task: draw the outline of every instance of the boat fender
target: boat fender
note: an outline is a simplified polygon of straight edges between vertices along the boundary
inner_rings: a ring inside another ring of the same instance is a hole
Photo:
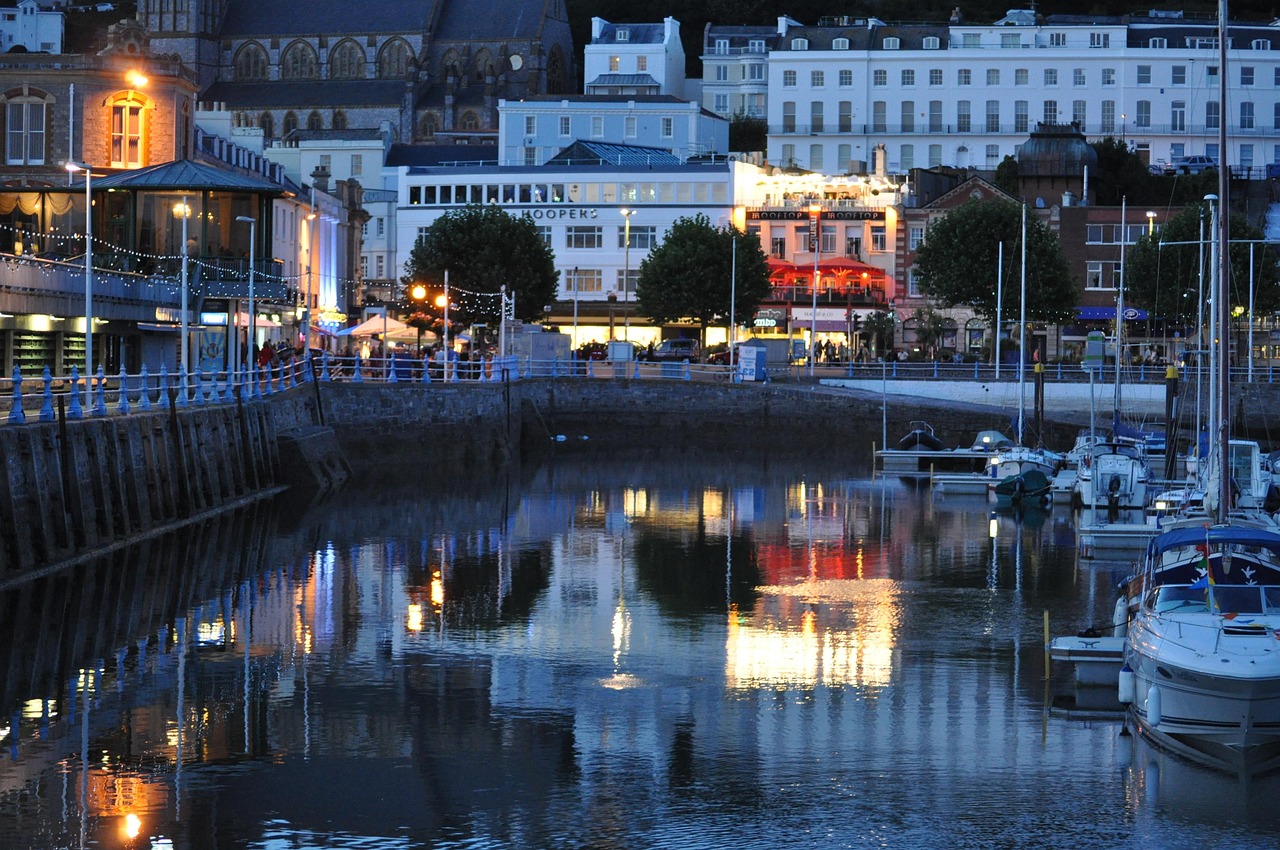
[[[1128,607],[1126,598],[1122,596],[1117,598],[1113,611],[1112,625],[1112,637],[1125,637],[1127,633]]]
[[[1158,686],[1153,686],[1148,690],[1147,697],[1147,716],[1149,724],[1153,728],[1158,727],[1162,720],[1161,693]]]
[[[1130,704],[1134,702],[1136,693],[1136,683],[1134,673],[1126,662],[1120,672],[1118,678],[1118,699],[1121,704]]]

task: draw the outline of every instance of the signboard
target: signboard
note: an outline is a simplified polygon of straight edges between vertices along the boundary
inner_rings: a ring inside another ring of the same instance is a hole
[[[1082,368],[1088,371],[1098,371],[1102,369],[1105,359],[1105,335],[1100,331],[1090,331],[1086,338]]]
[[[887,218],[884,209],[824,209],[821,218],[832,221],[883,221]],[[769,221],[798,221],[807,219],[811,217],[806,209],[782,210],[764,209],[746,210],[746,220]]]
[[[786,309],[772,308],[759,309],[754,317],[753,323],[756,328],[776,328],[784,325],[786,318]]]

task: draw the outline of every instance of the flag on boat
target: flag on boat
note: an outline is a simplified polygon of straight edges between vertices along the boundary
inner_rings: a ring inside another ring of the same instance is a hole
[[[1215,584],[1211,574],[1209,558],[1209,548],[1207,540],[1204,544],[1198,544],[1196,548],[1199,552],[1201,556],[1201,562],[1200,566],[1204,571],[1203,575],[1190,585],[1191,589],[1206,588]]]

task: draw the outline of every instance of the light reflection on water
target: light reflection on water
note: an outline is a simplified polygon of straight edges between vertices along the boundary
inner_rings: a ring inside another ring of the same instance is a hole
[[[54,580],[4,592],[0,636],[10,646],[0,782],[0,847],[146,847],[161,834],[180,848],[887,846],[958,847],[1184,847],[1275,844],[1280,818],[1265,801],[1279,790],[1275,777],[1245,779],[1190,765],[1120,733],[1117,717],[1073,718],[1058,710],[1067,670],[1045,682],[1041,618],[1047,609],[1055,635],[1110,618],[1111,589],[1125,565],[1077,564],[1071,515],[992,516],[982,501],[942,501],[912,486],[761,466],[618,467],[565,463],[517,484],[428,499],[391,493],[352,494],[303,516],[277,508],[87,569],[77,588]],[[136,840],[126,833],[130,814],[141,819]]]

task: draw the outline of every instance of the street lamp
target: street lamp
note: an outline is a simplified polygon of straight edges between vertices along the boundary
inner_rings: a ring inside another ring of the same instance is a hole
[[[90,404],[90,385],[92,378],[92,360],[93,356],[92,329],[93,325],[92,304],[93,271],[92,258],[92,232],[91,167],[85,163],[70,161],[65,166],[69,172],[83,172],[85,176],[85,200],[86,204],[84,265],[85,301],[85,406]]]
[[[182,245],[180,278],[181,284],[181,328],[180,367],[182,373],[180,383],[182,392],[181,400],[184,405],[188,400],[189,361],[188,356],[189,344],[188,293],[189,289],[188,268],[189,255],[188,234],[190,208],[187,195],[183,195],[181,203],[174,206],[173,214],[182,219],[181,238]]]
[[[629,306],[630,274],[629,254],[630,244],[630,232],[631,216],[635,213],[634,209],[622,208],[619,213],[625,218],[624,233],[624,276],[623,281],[624,303],[624,339],[629,340]]]
[[[1157,214],[1155,211],[1147,211],[1145,214],[1148,220],[1148,235],[1152,236],[1154,232],[1154,224]]]
[[[821,205],[814,203],[809,206],[810,220],[810,246],[814,260],[813,277],[811,282],[812,296],[811,327],[809,346],[809,372],[812,377],[815,373],[816,361],[816,320],[818,277],[819,271]]]
[[[256,218],[249,216],[236,216],[237,221],[249,223],[250,227],[250,240],[248,282],[249,287],[248,302],[248,355],[253,356],[256,343],[255,324],[255,294],[254,290],[255,280]],[[252,368],[252,364],[247,364]]]
[[[421,305],[425,303],[427,292],[426,287],[420,283],[416,283],[411,286],[409,294],[411,298],[416,304]],[[422,348],[421,344],[422,334],[422,328],[419,320],[417,330],[417,353],[421,355]]]
[[[304,319],[305,323],[304,338],[305,358],[309,359],[311,355],[311,338],[312,312],[314,301],[314,256],[316,223],[318,218],[315,208],[315,189],[312,185],[311,211],[305,216],[308,223],[308,253],[307,276],[307,289],[305,299]]]

